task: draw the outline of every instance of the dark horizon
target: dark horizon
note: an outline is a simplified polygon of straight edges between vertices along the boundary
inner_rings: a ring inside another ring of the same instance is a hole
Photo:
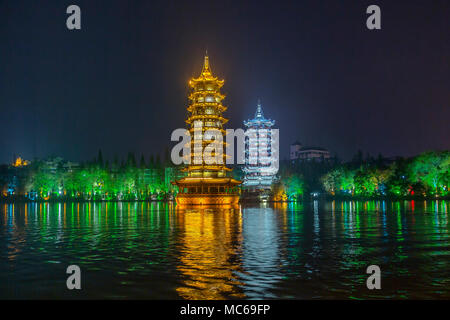
[[[38,2],[22,3],[0,0],[0,136],[0,163],[10,163],[15,153],[27,159],[42,158],[52,155],[75,161],[90,161],[102,150],[104,159],[125,158],[129,151],[134,152],[138,161],[143,152],[147,161],[151,153],[163,157],[165,147],[170,145],[171,130],[185,126],[188,86],[188,78],[199,75],[206,48],[209,55],[213,73],[226,81],[222,92],[228,96],[223,103],[230,108],[224,115],[231,120],[226,128],[243,128],[242,121],[253,117],[257,101],[261,99],[265,116],[275,120],[280,132],[280,160],[288,157],[290,144],[295,141],[326,148],[344,160],[350,160],[358,150],[374,155],[411,157],[425,151],[450,149],[450,93],[450,35],[450,2],[443,0],[427,1],[339,1],[312,1],[275,3],[265,1],[168,3],[163,2],[113,1]],[[71,4],[80,6],[82,13],[82,30],[69,32],[66,27],[66,7]],[[366,7],[371,4],[380,5],[382,13],[382,30],[371,31],[366,28]]]

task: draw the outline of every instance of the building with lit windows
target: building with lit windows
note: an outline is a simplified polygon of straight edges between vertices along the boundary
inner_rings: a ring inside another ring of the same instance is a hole
[[[290,145],[290,161],[318,161],[323,162],[331,159],[330,153],[327,149],[319,147],[307,147],[303,146],[300,142],[296,142]]]
[[[262,107],[260,101],[258,101],[256,112],[253,119],[244,121],[244,125],[246,128],[245,153],[245,165],[243,169],[244,174],[243,185],[246,190],[254,191],[270,189],[272,184],[276,179],[276,174],[278,170],[278,166],[273,164],[277,159],[276,150],[273,149],[272,142],[272,131],[275,121],[264,117]]]

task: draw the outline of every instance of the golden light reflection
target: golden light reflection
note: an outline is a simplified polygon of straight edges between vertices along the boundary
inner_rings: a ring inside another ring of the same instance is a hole
[[[243,298],[244,294],[238,290],[241,284],[233,272],[241,268],[241,262],[239,256],[239,251],[241,246],[242,222],[242,214],[240,209],[226,208],[215,206],[213,207],[201,207],[194,209],[181,209],[177,207],[176,219],[180,229],[182,229],[182,235],[180,239],[180,263],[177,269],[181,272],[183,285],[175,289],[183,299],[210,299]]]

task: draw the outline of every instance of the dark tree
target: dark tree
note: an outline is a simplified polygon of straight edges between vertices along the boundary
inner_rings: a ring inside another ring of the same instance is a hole
[[[115,154],[114,157],[111,169],[114,171],[117,171],[118,170],[120,165],[119,164],[119,159],[117,154]]]
[[[144,154],[141,155],[140,164],[140,168],[146,168],[146,164],[144,156]]]
[[[102,168],[104,164],[103,159],[102,152],[100,148],[99,150],[97,160],[97,162],[98,166]]]
[[[155,163],[154,156],[152,155],[150,155],[149,163],[148,165],[149,169],[153,169],[155,167]]]
[[[126,163],[127,167],[134,167],[135,169],[136,165],[137,167],[136,160],[135,156],[133,152],[129,152],[128,154],[127,161]]]
[[[379,167],[383,165],[384,161],[383,162],[383,157],[381,153],[379,153],[376,161],[376,165]]]
[[[167,166],[171,166],[172,164],[170,154],[169,148],[167,147],[165,148],[164,159],[164,165]]]
[[[362,165],[363,161],[363,152],[360,150],[358,150],[356,154],[354,156],[352,160],[353,164],[356,164],[354,165],[358,166]]]
[[[160,169],[161,167],[161,161],[160,156],[161,155],[157,154],[155,164],[155,168]]]

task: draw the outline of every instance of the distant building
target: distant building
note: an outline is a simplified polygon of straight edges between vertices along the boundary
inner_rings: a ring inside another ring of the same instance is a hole
[[[80,167],[79,163],[65,160],[61,157],[50,157],[42,161],[44,165],[44,171],[48,172],[49,173],[55,174],[58,169],[62,169],[66,171],[71,172],[79,168]]]
[[[9,165],[0,165],[0,196],[10,196],[17,195],[21,190],[21,181],[23,185],[24,178],[28,175],[31,161],[25,160],[19,156],[18,157],[14,156],[13,162]]]
[[[21,167],[26,166],[30,164],[30,161],[22,159],[20,156],[18,158],[17,156],[12,164],[13,167]]]
[[[274,165],[274,161],[277,161],[276,156],[272,147],[272,127],[275,123],[275,121],[270,119],[266,119],[263,114],[261,103],[258,101],[257,108],[254,119],[243,121],[248,135],[245,141],[245,164],[243,171],[245,175],[244,177],[243,184],[244,188],[253,190],[270,189],[272,184],[276,178],[278,166]]]
[[[80,166],[78,162],[67,161],[63,164],[63,168],[69,172],[71,172],[79,168]]]
[[[290,160],[293,161],[326,161],[331,159],[331,154],[327,149],[319,147],[304,147],[300,142],[296,142],[290,145]]]

